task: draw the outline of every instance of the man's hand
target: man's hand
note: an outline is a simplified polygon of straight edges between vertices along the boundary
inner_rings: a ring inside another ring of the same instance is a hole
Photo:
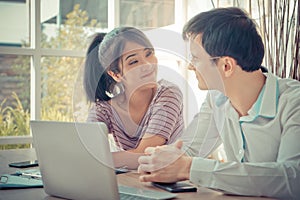
[[[149,147],[145,149],[146,156],[141,156],[138,160],[139,164],[138,171],[141,175],[139,179],[143,182],[175,182],[189,179],[190,168],[192,162],[192,158],[185,155],[183,151],[181,151],[182,141],[178,141],[173,145],[167,145],[155,147]]]

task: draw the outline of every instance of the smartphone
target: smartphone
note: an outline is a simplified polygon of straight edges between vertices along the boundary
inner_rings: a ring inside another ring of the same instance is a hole
[[[33,167],[38,166],[38,161],[36,160],[31,160],[29,161],[15,162],[7,164],[9,165],[9,167],[24,168]]]
[[[198,189],[194,186],[190,184],[181,182],[169,183],[163,183],[153,182],[152,185],[159,188],[173,193],[186,192],[196,192],[197,190]]]

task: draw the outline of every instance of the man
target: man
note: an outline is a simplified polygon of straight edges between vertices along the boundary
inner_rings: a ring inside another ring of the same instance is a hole
[[[189,180],[197,185],[221,190],[227,193],[242,195],[265,196],[281,198],[300,199],[300,83],[295,80],[278,78],[264,70],[261,65],[264,54],[264,49],[261,37],[258,33],[255,24],[244,11],[238,8],[219,8],[206,12],[200,13],[189,21],[183,29],[183,38],[189,41],[192,58],[189,69],[194,71],[198,80],[199,89],[210,90],[199,112],[186,130],[184,150],[181,149],[183,142],[178,140],[174,145],[146,148],[145,153],[149,155],[139,158],[140,181],[145,182],[173,182],[185,180]],[[210,154],[221,144],[223,144],[227,161],[223,162],[206,158]]]

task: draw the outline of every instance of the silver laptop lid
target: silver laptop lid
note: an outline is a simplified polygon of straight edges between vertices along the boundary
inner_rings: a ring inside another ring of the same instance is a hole
[[[107,136],[108,132],[106,125],[100,122],[96,123],[63,122],[47,121],[31,121],[30,125],[32,131],[34,148],[35,147],[44,185],[45,192],[50,195],[72,199],[119,199],[117,182]]]

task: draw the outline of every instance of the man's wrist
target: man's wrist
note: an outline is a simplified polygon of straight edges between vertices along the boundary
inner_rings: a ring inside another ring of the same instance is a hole
[[[183,173],[179,174],[179,179],[182,180],[189,180],[190,176],[190,170],[192,162],[192,160],[193,158],[189,156],[183,156],[183,163],[182,172]]]

